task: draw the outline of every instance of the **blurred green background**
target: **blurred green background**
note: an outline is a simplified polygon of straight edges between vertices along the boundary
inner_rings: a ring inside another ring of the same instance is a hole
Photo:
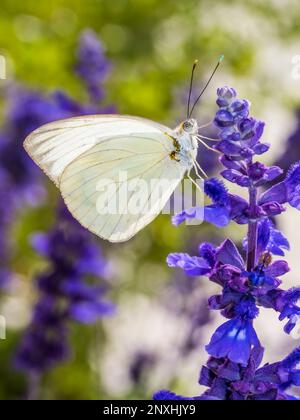
[[[89,28],[97,33],[113,66],[107,82],[105,103],[115,105],[118,112],[143,116],[174,126],[185,117],[185,97],[192,63],[197,57],[199,61],[195,84],[198,90],[222,53],[226,59],[194,115],[204,124],[213,117],[216,88],[225,84],[232,85],[253,103],[252,113],[267,122],[266,139],[274,145],[268,160],[275,160],[284,151],[285,141],[296,125],[294,111],[300,103],[299,82],[292,77],[292,58],[300,52],[300,1],[286,0],[249,1],[167,0],[47,0],[2,0],[0,15],[0,53],[7,58],[7,81],[0,81],[1,92],[10,82],[19,82],[46,93],[61,88],[80,101],[86,100],[86,94],[73,69],[78,38],[82,30]],[[169,289],[175,275],[165,264],[167,253],[195,251],[200,240],[211,240],[218,244],[226,235],[240,242],[245,228],[230,227],[219,231],[207,225],[196,227],[172,227],[169,216],[161,216],[128,243],[119,246],[98,241],[113,268],[110,297],[117,305],[117,315],[91,327],[71,325],[73,358],[43,376],[40,398],[61,399],[150,398],[154,390],[171,387],[175,392],[192,395],[200,392],[197,385],[198,370],[206,357],[203,347],[219,320],[217,316],[204,326],[198,347],[185,357],[177,352],[189,323],[189,318],[168,309],[172,295]],[[49,199],[42,207],[22,209],[11,230],[14,252],[12,266],[17,276],[12,290],[2,294],[0,312],[5,314],[8,324],[7,339],[0,341],[0,399],[22,398],[26,392],[26,379],[11,367],[11,358],[17,342],[30,317],[30,312],[36,297],[31,278],[45,266],[45,261],[33,252],[28,241],[31,232],[48,229],[52,224],[57,191],[45,178],[49,191]],[[260,328],[268,344],[267,361],[275,360],[296,344],[286,340],[276,319],[267,316]],[[155,361],[146,366],[139,381],[133,382],[130,376],[130,367],[139,352],[151,353]],[[295,277],[300,272],[296,265],[300,242],[291,228],[291,218],[282,220],[282,227],[292,234],[291,243],[295,250],[289,258]],[[199,287],[195,286],[195,306],[200,298],[205,300],[215,289],[199,280]],[[265,329],[273,322],[278,334]],[[6,102],[2,94],[1,105],[4,117]],[[206,168],[205,150],[202,167]]]

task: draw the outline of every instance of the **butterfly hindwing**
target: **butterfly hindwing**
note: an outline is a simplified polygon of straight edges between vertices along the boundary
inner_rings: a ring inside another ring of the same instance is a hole
[[[146,137],[135,135],[130,139],[132,151],[128,152],[128,138],[110,138],[105,147],[101,143],[95,146],[68,165],[62,175],[60,185],[61,191],[66,204],[73,215],[79,220],[81,224],[99,236],[114,242],[126,241],[155,218],[159,213],[182,178],[184,173],[180,165],[170,159],[169,153],[163,148],[157,149],[158,140],[156,132],[152,136],[154,142],[153,151],[142,152],[141,150],[146,149],[151,141],[151,136],[148,132]],[[118,148],[114,148],[116,143],[120,143]]]

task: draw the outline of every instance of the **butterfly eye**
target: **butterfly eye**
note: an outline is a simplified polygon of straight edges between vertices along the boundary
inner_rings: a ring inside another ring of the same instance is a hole
[[[183,127],[184,131],[189,132],[192,130],[193,126],[193,125],[190,121],[186,121],[183,123]]]

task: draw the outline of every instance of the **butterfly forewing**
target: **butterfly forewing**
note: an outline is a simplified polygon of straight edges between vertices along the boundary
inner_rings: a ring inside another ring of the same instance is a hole
[[[25,148],[33,159],[58,186],[70,211],[81,224],[99,236],[114,242],[126,241],[157,216],[184,175],[185,168],[169,157],[174,147],[170,138],[171,130],[164,126],[142,118],[111,115],[98,116],[87,116],[63,120],[48,124],[34,131],[25,141]]]
[[[170,129],[164,126],[148,120],[136,117],[113,115],[93,115],[60,120],[45,125],[32,132],[26,139],[24,143],[25,149],[32,158],[56,184],[58,187],[62,173],[68,164],[75,160],[80,155],[99,143],[116,136],[120,137],[142,133],[155,132],[160,133],[165,131],[170,133]]]

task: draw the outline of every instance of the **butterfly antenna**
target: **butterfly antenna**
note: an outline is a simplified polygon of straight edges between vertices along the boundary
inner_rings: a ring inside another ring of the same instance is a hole
[[[224,59],[224,55],[221,55],[216,66],[215,67],[210,77],[199,95],[195,101],[191,110],[188,114],[188,117],[186,118],[190,118],[191,117],[195,107],[198,102],[205,91],[209,85],[212,79],[221,63]]]
[[[198,63],[198,60],[195,60],[192,68],[190,81],[189,90],[188,100],[187,107],[187,118],[189,117],[190,111],[190,104],[192,89],[193,85],[194,73],[196,67]]]

